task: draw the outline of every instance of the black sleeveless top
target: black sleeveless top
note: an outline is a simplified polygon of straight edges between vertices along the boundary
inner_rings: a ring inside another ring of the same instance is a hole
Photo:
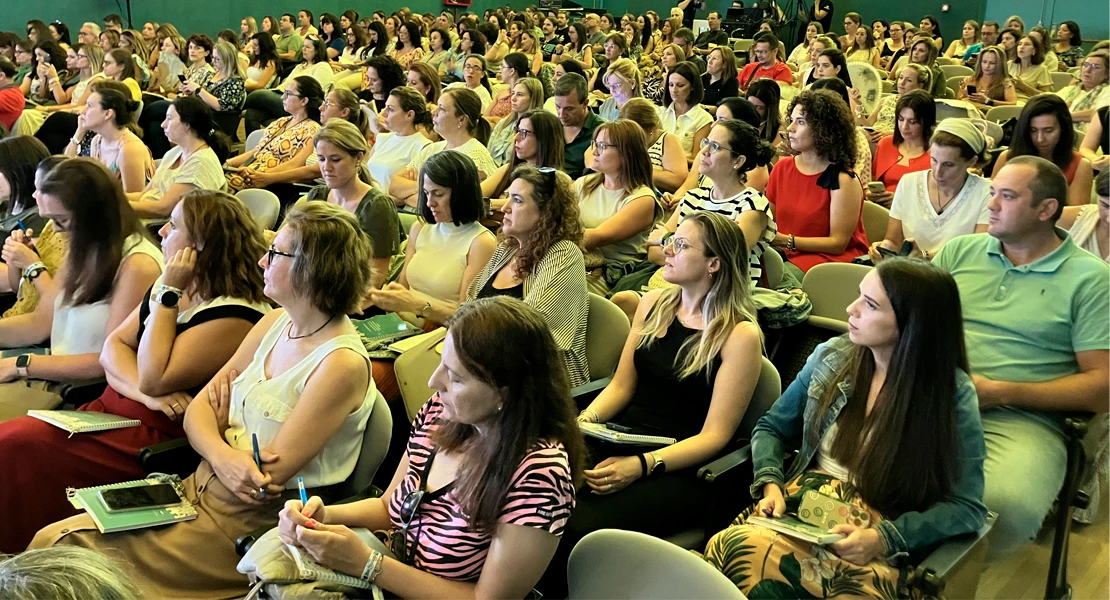
[[[699,334],[700,330],[691,329],[684,326],[675,318],[667,329],[667,333],[648,347],[637,348],[634,355],[634,362],[637,374],[637,385],[633,397],[624,413],[618,421],[625,425],[650,429],[650,434],[674,437],[680,441],[698,434],[703,428],[712,399],[712,384],[721,365],[719,354],[710,364],[710,373],[707,379],[704,370],[681,381],[678,377],[680,367],[676,365],[676,358],[682,345],[689,337]]]
[[[518,299],[523,301],[524,292],[523,291],[523,282],[509,288],[495,288],[493,284],[496,277],[496,273],[489,278],[489,279],[477,294],[477,298],[486,298],[500,296],[506,296]]]

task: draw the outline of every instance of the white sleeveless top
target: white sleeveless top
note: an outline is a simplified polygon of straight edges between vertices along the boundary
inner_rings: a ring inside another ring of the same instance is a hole
[[[417,251],[412,257],[407,269],[407,279],[410,289],[424,293],[443,301],[459,301],[463,273],[467,265],[467,255],[475,238],[488,230],[478,222],[468,224],[457,226],[452,223],[439,223],[424,225],[418,234]]]
[[[65,303],[64,292],[56,295],[51,332],[51,355],[75,355],[101,352],[107,335],[106,330],[112,294],[95,303],[73,306]],[[164,268],[162,252],[158,246],[139,234],[133,234],[124,243],[123,260],[134,254],[146,254],[155,260],[160,270]]]
[[[260,448],[270,444],[295,407],[311,374],[331,352],[344,348],[353,350],[369,362],[363,343],[357,334],[341,335],[326,341],[296,364],[284,372],[267,379],[265,372],[265,360],[292,321],[286,312],[277,319],[261,341],[250,364],[232,383],[229,425],[224,438],[235,449],[252,451],[252,433],[257,435]],[[359,456],[367,422],[379,393],[371,376],[362,405],[347,416],[320,453],[286,482],[286,488],[297,488],[297,477],[303,477],[306,487],[318,487],[342,483],[353,472]]]

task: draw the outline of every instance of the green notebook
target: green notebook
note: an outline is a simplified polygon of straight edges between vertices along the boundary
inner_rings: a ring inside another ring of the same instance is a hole
[[[140,426],[142,421],[105,413],[88,411],[50,410],[29,410],[27,415],[51,424],[69,432],[71,438],[74,433],[84,433]]]
[[[353,321],[359,334],[367,348],[384,346],[391,342],[422,333],[422,330],[403,320],[395,313],[389,313],[366,319]]]
[[[179,480],[166,476],[162,478],[151,476],[146,479],[80,489],[69,488],[66,493],[71,504],[76,508],[85,510],[91,516],[101,533],[110,533],[158,526],[196,519],[198,514],[192,505],[183,496]],[[127,511],[109,512],[100,497],[99,491],[105,489],[135,487],[168,483],[173,481],[182,499],[181,505]]]

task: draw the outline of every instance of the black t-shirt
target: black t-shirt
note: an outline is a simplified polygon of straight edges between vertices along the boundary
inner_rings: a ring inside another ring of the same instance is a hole
[[[702,80],[704,89],[703,104],[715,106],[719,105],[721,101],[727,98],[736,97],[739,95],[739,81],[735,78],[724,78],[714,83],[710,82],[711,76],[707,73],[702,75]]]
[[[815,0],[810,15],[812,21],[816,21],[821,23],[823,30],[827,33],[831,31],[831,26],[833,15],[834,6],[832,0]],[[819,19],[814,16],[818,8],[827,12],[825,16]]]
[[[1097,110],[1097,115],[1102,127],[1103,132],[1099,144],[1104,154],[1110,154],[1110,141],[1108,141],[1108,131],[1110,131],[1108,120],[1108,107],[1104,106]]]

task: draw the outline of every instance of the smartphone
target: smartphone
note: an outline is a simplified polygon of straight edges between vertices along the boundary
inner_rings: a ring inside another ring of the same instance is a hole
[[[133,487],[104,489],[99,492],[100,499],[109,511],[114,512],[136,510],[180,504],[182,500],[174,487],[169,484],[156,484]]]
[[[813,490],[808,490],[803,496],[798,511],[798,518],[805,523],[826,529],[831,529],[837,525],[844,524],[849,524],[859,528],[869,527],[870,517],[869,513],[843,501],[822,494]]]
[[[181,83],[185,83],[186,82],[186,78],[184,74],[179,74],[177,77]]]
[[[880,255],[886,258],[893,258],[899,256],[899,254],[880,245],[875,247]]]
[[[879,181],[872,181],[867,184],[868,191],[874,194],[878,194],[886,192],[885,184]]]
[[[968,95],[972,95],[977,93],[977,87],[974,85],[968,85],[967,84],[966,89]]]

